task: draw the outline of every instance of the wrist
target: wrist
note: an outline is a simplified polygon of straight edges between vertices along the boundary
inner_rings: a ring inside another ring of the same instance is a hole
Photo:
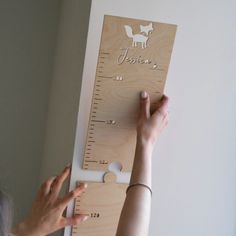
[[[136,144],[137,147],[142,149],[145,150],[150,150],[148,151],[152,152],[154,148],[154,143],[150,140],[146,140],[139,137],[137,137]]]
[[[153,147],[152,143],[146,142],[141,141],[143,140],[137,140],[136,147],[136,155],[138,155],[139,160],[143,159],[143,160],[146,164],[148,160],[151,161],[152,157],[153,150],[154,146]]]
[[[45,235],[35,233],[30,231],[29,228],[29,224],[28,226],[27,222],[23,222],[19,224],[12,230],[12,234],[15,236],[43,236]]]
[[[25,223],[23,222],[21,223],[20,223],[17,225],[16,226],[12,231],[12,234],[15,236],[21,236],[25,234],[26,228]]]

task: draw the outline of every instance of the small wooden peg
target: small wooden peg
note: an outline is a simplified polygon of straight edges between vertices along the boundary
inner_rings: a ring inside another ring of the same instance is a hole
[[[103,177],[104,184],[105,183],[116,183],[116,181],[117,177],[116,177],[115,173],[111,172],[106,172]]]

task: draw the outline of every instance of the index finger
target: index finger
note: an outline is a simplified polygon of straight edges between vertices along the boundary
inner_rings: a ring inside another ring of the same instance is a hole
[[[168,110],[169,102],[169,98],[165,95],[164,94],[160,102],[158,107],[154,113],[152,114],[155,116],[162,115],[163,117],[167,114]]]
[[[66,195],[62,200],[60,200],[59,204],[64,210],[66,207],[69,203],[69,202],[79,196],[84,192],[88,185],[85,183],[83,183],[81,184],[73,190]]]
[[[51,187],[51,195],[54,197],[58,197],[59,194],[61,189],[64,182],[70,174],[71,166],[72,165],[67,165],[61,173],[61,174],[56,177]]]

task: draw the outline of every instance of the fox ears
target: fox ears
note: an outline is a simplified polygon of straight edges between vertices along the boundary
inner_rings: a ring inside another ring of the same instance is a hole
[[[144,25],[140,25],[140,27],[144,27],[144,28],[147,27],[153,28],[151,27],[153,27],[153,23],[152,22],[147,25],[145,26]]]

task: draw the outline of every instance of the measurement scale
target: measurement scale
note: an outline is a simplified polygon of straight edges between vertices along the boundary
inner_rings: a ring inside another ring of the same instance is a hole
[[[107,170],[109,165],[113,162],[119,162],[122,167],[122,171],[131,171],[133,162],[136,140],[136,126],[139,109],[139,97],[140,91],[146,90],[150,95],[151,103],[151,109],[154,110],[163,93],[176,31],[176,25],[112,16],[105,16],[104,20],[94,85],[91,108],[84,154],[83,168],[93,170]]]
[[[109,172],[105,174],[103,183],[95,182],[88,182],[88,187],[84,193],[80,196],[76,198],[75,202],[74,213],[77,214],[89,214],[90,218],[86,221],[78,225],[72,227],[72,236],[80,236],[84,235],[89,236],[115,236],[121,211],[123,206],[126,194],[127,184],[121,184],[116,183],[116,178],[115,173]]]

